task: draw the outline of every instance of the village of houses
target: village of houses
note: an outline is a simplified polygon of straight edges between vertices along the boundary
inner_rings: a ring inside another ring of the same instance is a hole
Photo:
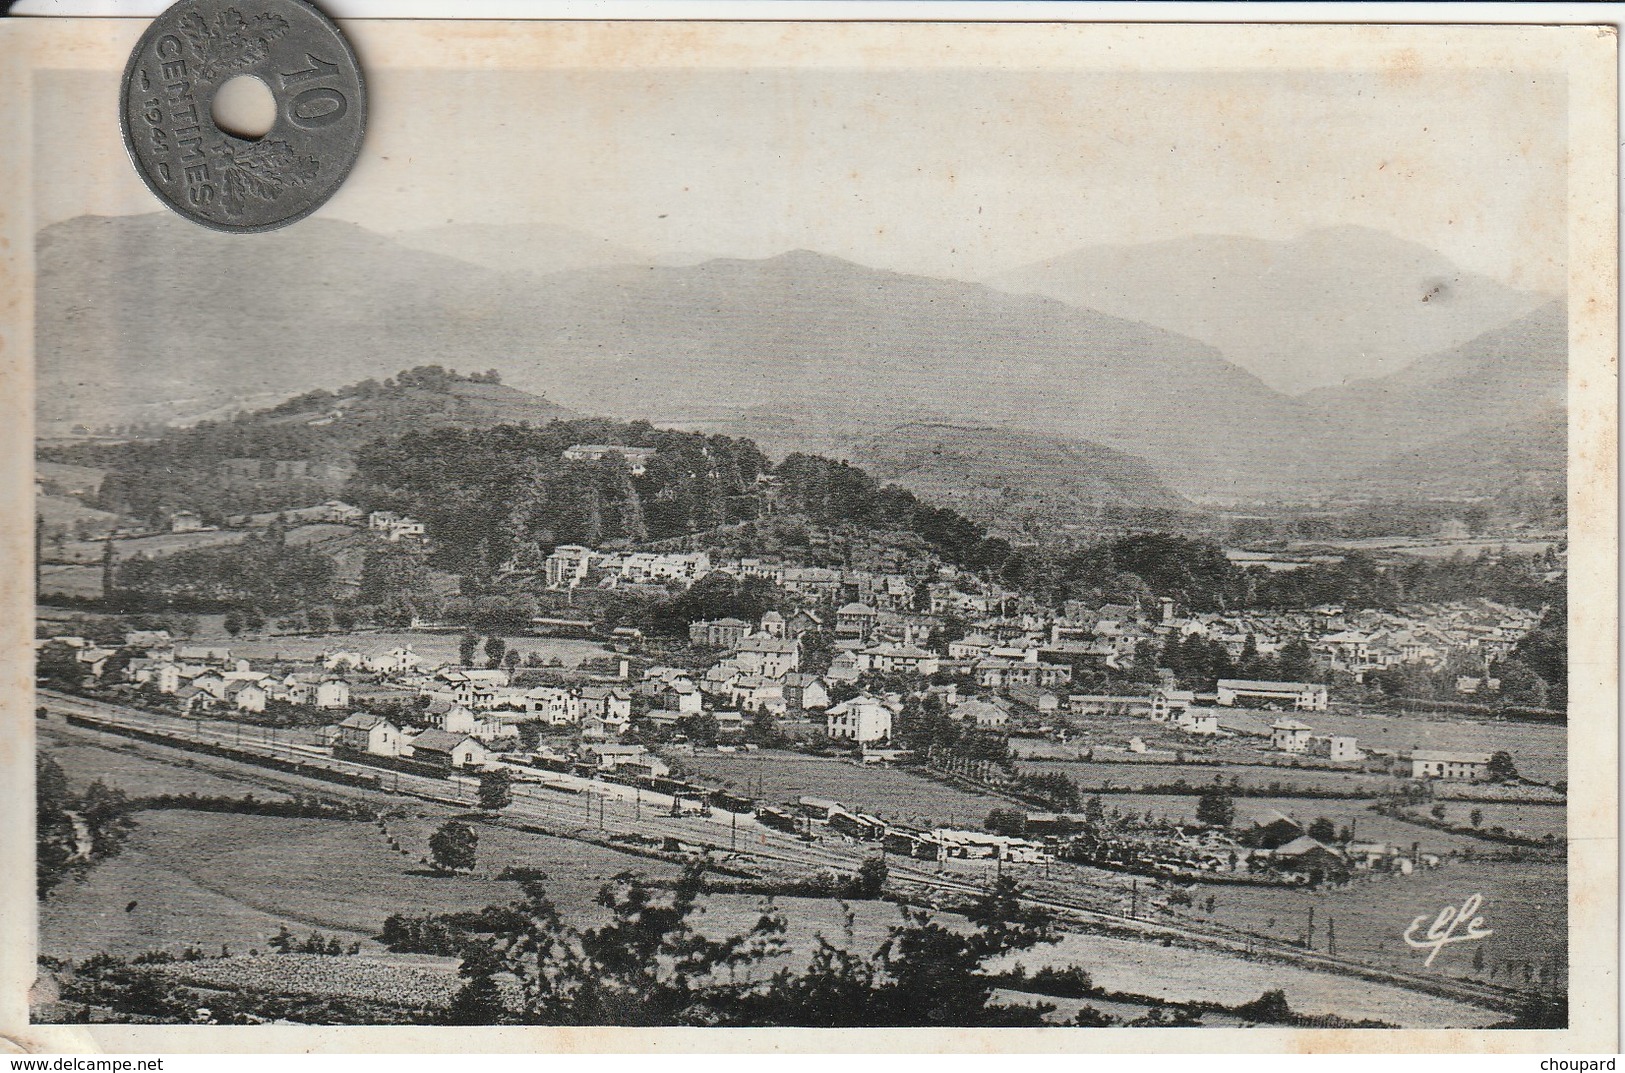
[[[130,632],[119,678],[167,710],[199,716],[253,719],[278,703],[308,709],[334,755],[428,772],[552,766],[616,780],[672,780],[672,761],[700,750],[762,752],[749,732],[764,721],[803,750],[834,751],[856,765],[920,764],[897,731],[906,710],[926,699],[958,725],[1052,747],[1082,741],[1093,761],[1189,763],[1195,782],[1209,781],[1213,763],[1382,774],[1398,782],[1478,784],[1490,777],[1491,749],[1382,748],[1317,724],[1343,706],[1325,684],[1219,678],[1210,689],[1181,688],[1167,672],[1129,692],[1093,693],[1073,688],[1075,667],[1123,670],[1145,646],[1191,635],[1268,657],[1295,639],[1307,641],[1318,665],[1354,677],[1407,663],[1434,668],[1466,653],[1481,665],[1507,654],[1538,615],[1485,600],[1379,612],[1320,607],[1302,611],[1188,614],[1166,597],[1148,606],[1072,607],[1050,613],[972,574],[933,562],[930,573],[808,566],[749,558],[713,561],[707,552],[602,551],[566,544],[549,554],[537,580],[554,592],[648,584],[682,588],[717,571],[774,582],[794,606],[751,622],[729,617],[690,623],[687,648],[652,645],[634,628],[606,633],[603,657],[537,685],[523,669],[428,660],[406,643],[377,648],[365,633],[332,637],[324,652],[305,660],[242,659],[223,646],[183,643],[161,632]],[[1428,862],[1404,846],[1310,838],[1307,818],[1248,812],[1242,803],[1236,832],[1186,831],[1135,859],[1191,873],[1266,870],[1297,882],[1365,869],[1406,871]],[[1065,844],[1040,837],[1054,814],[1030,810],[1024,836],[947,826],[900,825],[809,785],[794,800],[749,802],[760,822],[795,829],[798,819],[834,837],[884,842],[887,849],[917,857],[991,856],[1016,862],[1052,859]],[[343,522],[390,542],[423,540],[422,522],[390,512],[363,512],[337,502],[293,514],[295,522]],[[72,646],[88,681],[100,687],[113,650],[72,636],[41,640]],[[1494,680],[1463,674],[1456,683],[1463,698],[1494,691]],[[970,631],[941,644],[931,642],[951,615]],[[716,738],[698,744],[684,733],[703,716]],[[1092,850],[1094,863],[1131,863],[1110,846]],[[538,618],[539,635],[560,620]]]

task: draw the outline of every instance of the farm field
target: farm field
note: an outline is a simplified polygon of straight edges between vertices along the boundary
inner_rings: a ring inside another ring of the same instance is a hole
[[[241,955],[165,965],[155,971],[174,980],[191,985],[228,991],[243,987],[278,993],[303,993],[344,996],[412,1007],[446,1007],[464,982],[457,975],[457,960],[391,956],[384,959],[364,956],[263,953],[258,956]]]
[[[102,594],[102,569],[98,566],[79,566],[42,563],[39,568],[39,591],[41,595],[58,595],[72,597],[99,598]]]
[[[247,535],[247,530],[219,529],[192,532],[164,533],[147,536],[114,540],[115,557],[121,560],[130,558],[139,553],[154,557],[200,548],[222,546],[241,542]],[[99,541],[66,542],[58,558],[63,561],[83,564],[100,563],[104,550],[104,543]]]
[[[1451,945],[1441,950],[1431,970],[1442,974],[1511,985],[1514,964],[1517,986],[1527,986],[1522,967],[1527,962],[1540,963],[1542,973],[1548,972],[1547,959],[1556,959],[1555,971],[1566,974],[1567,938],[1566,868],[1563,862],[1449,861],[1439,868],[1405,876],[1372,876],[1343,887],[1309,891],[1237,886],[1205,891],[1215,896],[1215,911],[1183,910],[1189,919],[1208,920],[1281,939],[1300,940],[1306,933],[1309,909],[1314,908],[1314,948],[1327,950],[1327,921],[1334,928],[1337,953],[1376,965],[1419,971],[1425,956],[1406,946],[1402,935],[1415,917],[1425,916],[1424,928],[1448,905],[1460,906],[1469,895],[1479,892],[1484,900],[1479,914],[1493,934],[1482,940]],[[1475,970],[1472,963],[1480,947],[1483,952],[1483,970]]]
[[[63,769],[73,789],[81,790],[96,779],[131,796],[190,793],[237,797],[251,793],[264,800],[284,799],[287,795],[254,782],[229,777],[197,765],[187,766],[185,757],[168,763],[143,755],[128,745],[118,747],[95,744],[63,732],[47,723],[37,725],[39,751],[57,762]]]
[[[895,822],[923,827],[962,825],[979,826],[994,807],[1011,807],[1005,798],[954,788],[902,770],[795,753],[766,750],[756,753],[726,754],[706,751],[667,757],[696,775],[769,802],[792,802],[804,795],[836,800],[853,809],[872,813]]]
[[[1445,558],[1458,553],[1470,558],[1478,556],[1489,550],[1506,549],[1517,554],[1543,554],[1555,544],[1555,540],[1499,540],[1490,538],[1471,540],[1423,540],[1412,537],[1383,537],[1291,541],[1286,545],[1290,551],[1298,552],[1328,549],[1377,551],[1386,550],[1424,557]]]
[[[1481,826],[1486,829],[1498,826],[1508,832],[1541,839],[1549,834],[1559,839],[1567,838],[1567,809],[1562,805],[1540,805],[1488,802],[1441,802],[1445,810],[1445,822],[1455,825],[1470,825],[1473,812],[1477,810],[1481,815]],[[1418,814],[1427,815],[1426,810],[1417,809]]]
[[[121,854],[97,866],[84,882],[65,885],[40,907],[40,951],[77,958],[101,950],[126,956],[159,946],[176,951],[193,944],[213,953],[223,942],[239,953],[259,947],[284,924],[301,935],[315,929],[350,942],[375,936],[391,912],[434,913],[476,909],[517,898],[519,886],[490,878],[506,864],[522,862],[554,875],[548,889],[566,915],[584,911],[603,880],[629,869],[655,874],[670,865],[581,843],[479,827],[481,868],[474,876],[434,877],[419,863],[415,845],[406,856],[395,852],[371,822],[284,818],[175,811],[139,813],[137,829]]]
[[[56,486],[69,495],[97,490],[109,470],[73,464],[39,460],[35,462],[35,476],[45,482]]]
[[[62,537],[66,544],[65,535],[78,526],[83,526],[76,535],[93,536],[99,533],[104,534],[117,524],[120,516],[84,505],[80,500],[71,497],[37,493],[35,497],[36,512],[41,519],[46,548],[55,553],[57,537]]]
[[[1068,761],[1047,760],[1024,762],[1019,765],[1023,771],[1060,771],[1073,777],[1083,789],[1100,788],[1128,791],[1147,786],[1171,785],[1180,779],[1193,788],[1213,784],[1217,775],[1227,785],[1233,775],[1241,786],[1267,789],[1274,783],[1293,788],[1374,796],[1395,785],[1395,781],[1386,776],[1315,769],[1216,764],[1184,765],[1173,763],[1104,763],[1097,761]]]
[[[1295,1012],[1404,1023],[1408,1027],[1476,1027],[1503,1021],[1503,1015],[1458,1002],[1356,978],[1340,976],[1262,960],[1253,961],[1212,951],[1091,934],[1067,933],[1057,943],[1012,955],[991,964],[998,968],[1024,965],[1028,970],[1079,965],[1090,973],[1097,987],[1170,1000],[1207,1001],[1237,1006],[1257,998],[1267,990],[1282,989]]]
[[[1560,725],[1509,721],[1471,720],[1449,716],[1420,714],[1400,716],[1330,711],[1298,714],[1295,718],[1313,727],[1317,734],[1346,734],[1356,736],[1361,748],[1405,753],[1417,748],[1481,752],[1508,751],[1520,773],[1543,782],[1566,779],[1567,728]],[[1277,714],[1236,709],[1220,717],[1221,726],[1254,731],[1266,730]]]
[[[1408,847],[1418,841],[1424,851],[1440,853],[1465,849],[1484,851],[1496,848],[1487,842],[1464,835],[1456,835],[1409,823],[1368,810],[1365,800],[1297,798],[1235,798],[1236,830],[1244,830],[1256,815],[1276,810],[1306,826],[1319,817],[1329,818],[1338,828],[1352,827],[1358,839],[1384,842]],[[1177,822],[1194,822],[1198,797],[1185,795],[1137,795],[1101,795],[1103,805],[1131,815],[1143,816],[1148,813]]]

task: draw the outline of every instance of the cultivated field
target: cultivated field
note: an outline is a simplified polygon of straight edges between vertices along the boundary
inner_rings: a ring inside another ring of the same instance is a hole
[[[252,782],[238,779],[199,767],[184,756],[177,756],[172,764],[139,754],[130,744],[108,747],[90,743],[72,732],[65,732],[49,724],[41,723],[37,725],[39,751],[60,764],[76,792],[96,780],[132,796],[196,793],[200,795],[241,797],[251,793],[262,800],[285,799],[287,795]]]
[[[258,956],[236,956],[164,965],[154,971],[188,985],[227,991],[243,988],[282,994],[299,993],[327,996],[344,996],[410,1007],[446,1007],[464,983],[457,975],[457,960],[439,959],[263,953]]]
[[[58,595],[72,597],[99,598],[102,594],[102,569],[98,566],[76,566],[42,563],[39,568],[39,591],[42,596]]]
[[[108,471],[104,469],[42,460],[35,463],[35,475],[44,482],[54,485],[69,494],[92,491],[98,488]]]
[[[837,800],[846,806],[900,823],[926,827],[963,825],[980,826],[992,808],[1013,806],[1007,799],[948,786],[904,770],[769,750],[753,753],[726,754],[698,749],[694,755],[674,754],[668,759],[705,779],[768,802],[793,802],[803,795]]]
[[[1350,826],[1358,840],[1382,842],[1409,848],[1412,843],[1419,843],[1425,852],[1442,853],[1467,849],[1485,851],[1496,848],[1487,842],[1464,835],[1457,835],[1409,823],[1368,810],[1365,800],[1296,798],[1245,798],[1234,798],[1237,831],[1244,830],[1256,816],[1277,810],[1305,826],[1322,817],[1330,819],[1338,829]],[[1106,808],[1141,817],[1147,814],[1181,823],[1194,822],[1198,798],[1194,796],[1132,795],[1100,795]]]
[[[191,945],[216,954],[223,943],[238,957],[260,950],[283,925],[302,936],[314,929],[377,954],[372,938],[392,912],[425,913],[472,909],[517,898],[517,884],[491,878],[510,863],[536,869],[567,920],[590,927],[605,915],[592,901],[602,883],[627,871],[671,876],[675,865],[571,840],[480,825],[479,870],[472,876],[438,877],[422,866],[429,833],[453,812],[432,806],[406,803],[406,814],[389,817],[384,832],[371,822],[290,819],[168,811],[140,813],[138,828],[122,854],[98,866],[83,883],[67,884],[40,907],[41,951],[58,956],[82,957],[101,950],[126,956],[159,947],[177,951]],[[1176,947],[1070,935],[1057,946],[1021,955],[1027,966],[1082,964],[1104,986],[1166,998],[1245,1002],[1272,986],[1285,986],[1294,1009],[1378,1017],[1382,1007],[1414,1009],[1419,1023],[1475,1025],[1494,1017],[1448,1002],[1426,999],[1397,1004],[1366,983]],[[854,903],[849,908],[831,900],[780,898],[775,903],[788,919],[792,961],[810,955],[820,934],[839,946],[872,952],[900,919],[897,907],[886,903]],[[716,895],[706,899],[699,926],[710,935],[737,933],[755,921],[769,903],[756,895]],[[836,769],[896,795],[954,793],[902,772],[860,768],[835,761],[814,761],[832,769],[812,771],[826,787]],[[155,778],[184,770],[81,745],[75,766],[107,774],[129,763],[153,765]],[[1220,890],[1220,915],[1253,891]],[[375,973],[362,961],[331,971]],[[755,765],[743,755],[711,754],[715,759]],[[260,960],[267,971],[285,966]]]
[[[1557,542],[1550,540],[1503,540],[1487,539],[1465,540],[1430,540],[1411,537],[1369,537],[1363,538],[1293,541],[1286,546],[1294,552],[1306,552],[1325,549],[1375,551],[1389,551],[1428,558],[1447,558],[1458,553],[1468,558],[1474,558],[1488,551],[1507,550],[1519,555],[1543,554]]]
[[[1445,812],[1445,822],[1454,825],[1469,826],[1475,809],[1481,814],[1481,827],[1487,829],[1499,826],[1506,832],[1534,838],[1542,838],[1550,834],[1561,840],[1567,836],[1567,809],[1562,805],[1539,805],[1487,802],[1442,802]],[[1418,808],[1411,811],[1431,819],[1427,809]]]
[[[36,494],[35,505],[46,538],[45,549],[52,554],[56,548],[55,537],[67,535],[75,526],[87,527],[77,535],[91,536],[109,531],[120,520],[118,515],[88,507],[77,499],[66,496]]]
[[[102,950],[124,956],[156,947],[178,951],[191,944],[212,952],[225,942],[237,953],[259,948],[284,924],[303,935],[313,929],[338,936],[346,943],[375,936],[390,913],[429,913],[476,909],[518,897],[518,885],[489,878],[508,863],[525,863],[548,872],[550,894],[566,914],[584,913],[602,880],[630,869],[654,874],[673,866],[577,842],[479,828],[481,867],[475,876],[442,877],[430,874],[417,859],[426,847],[407,840],[408,854],[397,853],[371,822],[299,819],[176,811],[140,812],[136,831],[120,855],[99,865],[83,883],[65,885],[40,907],[41,953],[80,957]]]
[[[1310,909],[1314,910],[1313,946],[1327,951],[1329,920],[1338,954],[1372,964],[1420,972],[1426,952],[1418,953],[1404,942],[1403,935],[1414,918],[1425,917],[1422,932],[1447,905],[1460,906],[1469,895],[1479,892],[1484,900],[1479,914],[1493,934],[1484,939],[1445,946],[1431,968],[1435,973],[1523,987],[1536,981],[1525,977],[1523,966],[1532,962],[1542,972],[1566,973],[1567,939],[1566,868],[1564,862],[1452,862],[1409,876],[1370,876],[1344,887],[1309,891],[1261,887],[1196,888],[1199,904],[1213,894],[1216,908],[1210,915],[1199,906],[1182,912],[1192,919],[1212,921],[1281,939],[1302,940],[1308,933]],[[1482,947],[1483,969],[1474,969],[1475,954]]]
[[[1171,785],[1180,780],[1193,787],[1204,787],[1214,783],[1216,775],[1226,785],[1234,777],[1240,786],[1269,790],[1273,784],[1298,789],[1374,796],[1395,786],[1395,780],[1386,776],[1316,769],[1216,764],[1134,763],[1104,763],[1096,761],[1065,761],[1047,760],[1020,763],[1023,771],[1061,771],[1071,776],[1085,789],[1128,791],[1148,787]]]
[[[1293,717],[1313,727],[1316,734],[1344,734],[1356,736],[1361,748],[1406,753],[1414,749],[1435,749],[1488,753],[1500,750],[1508,751],[1520,773],[1544,782],[1566,779],[1567,728],[1561,725],[1507,721],[1471,720],[1444,715],[1419,713],[1397,716],[1329,711],[1297,714]],[[1237,710],[1221,715],[1220,725],[1242,730],[1266,730],[1276,716],[1272,713]]]
[[[120,560],[131,558],[138,553],[156,557],[194,549],[227,545],[241,542],[248,533],[244,530],[219,529],[214,530],[174,533],[162,533],[150,536],[114,540],[115,555]],[[104,543],[99,541],[67,542],[60,556],[54,556],[66,562],[99,564],[104,553]]]
[[[1007,957],[1004,964],[1022,964],[1031,971],[1047,966],[1084,966],[1098,987],[1159,998],[1239,1005],[1277,988],[1283,990],[1293,1011],[1401,1023],[1408,1027],[1466,1027],[1487,1025],[1503,1019],[1502,1015],[1457,1002],[1350,977],[1338,976],[1265,961],[1252,961],[1211,951],[1096,935],[1067,934],[1056,944]]]

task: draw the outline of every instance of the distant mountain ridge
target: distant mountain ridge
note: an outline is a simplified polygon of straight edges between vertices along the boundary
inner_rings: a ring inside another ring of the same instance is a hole
[[[37,236],[37,416],[41,435],[115,424],[180,423],[260,407],[310,390],[389,375],[405,366],[438,363],[478,367],[507,366],[524,349],[523,337],[503,314],[523,301],[524,279],[400,245],[355,225],[318,216],[290,229],[251,236],[221,235],[166,212],[127,217],[79,217],[45,227]]]
[[[1100,443],[1145,458],[1184,491],[1266,486],[1282,476],[1314,469],[1304,449],[1315,415],[1267,389],[1208,348],[1172,333],[1036,297],[1009,295],[976,284],[883,272],[803,251],[761,261],[715,260],[687,267],[607,267],[542,275],[501,272],[402,245],[351,224],[316,217],[291,231],[244,238],[205,231],[167,213],[123,218],[80,218],[47,227],[39,235],[39,414],[42,430],[143,419],[185,420],[246,397],[285,396],[428,363],[502,369],[509,384],[539,391],[576,411],[658,422],[665,412],[702,406],[786,408],[848,438],[919,414]]]
[[[1427,356],[1390,375],[1310,393],[1303,398],[1342,427],[1342,437],[1360,452],[1392,454],[1465,434],[1475,428],[1496,429],[1509,424],[1521,424],[1541,414],[1564,408],[1567,394],[1568,337],[1566,304],[1551,300],[1521,318],[1450,349]]]
[[[655,257],[559,224],[450,224],[398,232],[390,237],[407,248],[457,259],[492,270],[540,275],[625,264],[654,264]]]
[[[49,226],[38,234],[37,406],[41,436],[100,426],[216,419],[322,387],[329,390],[419,364],[500,370],[506,383],[486,397],[461,399],[467,422],[545,420],[579,413],[750,436],[771,452],[801,450],[856,459],[984,509],[1064,503],[1180,509],[1164,500],[1288,499],[1360,482],[1387,458],[1479,428],[1525,419],[1562,392],[1567,342],[1560,302],[1417,359],[1391,378],[1285,397],[1207,345],[1170,330],[1038,295],[874,269],[803,250],[761,260],[715,259],[691,265],[609,263],[540,273],[507,265],[490,229],[417,238],[425,249],[321,216],[264,236],[222,236],[167,213],[118,218],[82,217]],[[580,253],[568,234],[528,264],[559,264]],[[538,244],[558,228],[516,229]],[[624,256],[588,237],[591,256]]]
[[[539,360],[513,382],[562,385],[550,393],[578,410],[662,422],[670,415],[720,407],[781,413],[796,424],[785,441],[805,430],[825,450],[830,437],[857,439],[915,416],[1096,442],[1146,459],[1182,492],[1266,485],[1311,468],[1308,445],[1316,416],[1301,404],[1270,391],[1205,346],[1165,331],[1037,297],[1009,295],[976,284],[880,271],[805,250],[760,261],[717,260],[686,268],[612,269],[549,277],[534,291],[532,343]]]
[[[1042,294],[1072,304],[1155,325],[1207,343],[1275,389],[1290,394],[1386,375],[1425,355],[1454,347],[1530,312],[1549,297],[1515,289],[1463,269],[1427,247],[1372,229],[1349,226],[1315,230],[1283,242],[1227,235],[1202,235],[1146,244],[1091,247],[999,275],[988,282],[1012,292]]]

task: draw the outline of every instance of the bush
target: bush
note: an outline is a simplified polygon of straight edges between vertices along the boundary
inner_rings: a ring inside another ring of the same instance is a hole
[[[1276,989],[1264,992],[1258,999],[1235,1008],[1234,1012],[1238,1015],[1258,1023],[1283,1024],[1292,1024],[1296,1016],[1289,1005],[1283,990]]]

